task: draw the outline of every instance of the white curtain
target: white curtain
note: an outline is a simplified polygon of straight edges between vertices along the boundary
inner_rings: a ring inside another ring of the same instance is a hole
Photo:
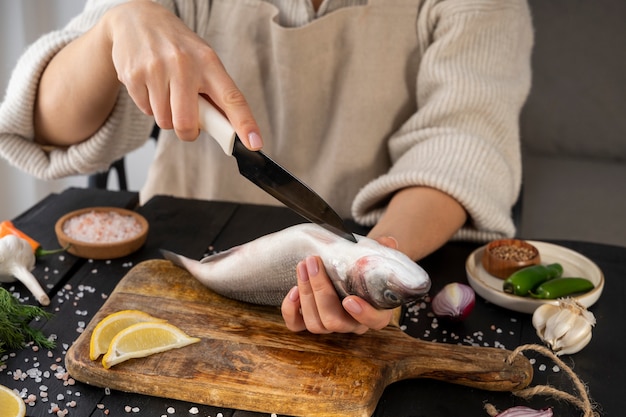
[[[44,33],[60,28],[81,11],[86,0],[0,0],[0,88],[3,96],[12,70],[17,60],[26,47]],[[11,219],[27,209],[52,192],[58,192],[70,186],[83,187],[87,186],[86,176],[79,176],[53,181],[44,181],[38,180],[12,167],[4,160],[0,158],[0,220]],[[145,180],[148,165],[152,158],[153,144],[150,140],[146,146],[127,157],[127,170],[129,189],[138,190]],[[117,188],[117,181],[115,176],[111,175],[109,188]]]

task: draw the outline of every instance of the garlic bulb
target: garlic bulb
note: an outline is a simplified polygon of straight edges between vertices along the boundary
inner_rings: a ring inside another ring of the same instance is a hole
[[[22,238],[14,235],[8,235],[0,238],[0,282],[8,283],[17,280],[21,281],[31,292],[42,305],[46,306],[50,304],[50,299],[37,280],[30,271],[35,267],[36,257],[30,244]]]
[[[596,322],[594,315],[583,306],[571,298],[559,299],[558,305],[544,304],[536,309],[532,317],[532,323],[537,332],[537,335],[555,352],[557,356],[575,353],[584,348],[590,342],[592,335],[592,328]]]

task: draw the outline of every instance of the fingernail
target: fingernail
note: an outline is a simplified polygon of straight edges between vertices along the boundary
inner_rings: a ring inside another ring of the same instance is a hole
[[[248,138],[251,148],[256,150],[257,149],[261,149],[263,145],[263,142],[259,134],[255,132],[251,132],[248,134]]]
[[[347,299],[344,299],[343,304],[344,308],[351,313],[356,314],[360,314],[363,310],[361,306],[358,302],[353,299],[349,298],[345,298]]]
[[[289,300],[293,302],[294,302],[298,301],[299,297],[299,293],[298,288],[297,286],[294,286],[290,291],[288,295]]]
[[[305,260],[307,269],[309,276],[314,276],[318,274],[319,270],[317,259],[314,257],[308,256]]]
[[[298,263],[297,268],[297,274],[299,279],[303,282],[307,282],[309,279],[309,277],[306,265],[304,261],[302,261]]]

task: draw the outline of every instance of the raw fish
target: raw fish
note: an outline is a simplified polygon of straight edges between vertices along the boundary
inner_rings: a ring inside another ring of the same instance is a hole
[[[419,299],[427,293],[431,284],[428,274],[416,263],[400,251],[386,247],[371,239],[357,235],[358,244],[348,241],[315,224],[305,223],[263,236],[248,243],[206,257],[198,261],[167,251],[162,251],[165,258],[184,268],[211,290],[226,297],[250,303],[279,306],[288,292],[296,283],[296,264],[310,255],[320,256],[328,274],[341,298],[350,295],[358,295],[377,308],[388,309]]]

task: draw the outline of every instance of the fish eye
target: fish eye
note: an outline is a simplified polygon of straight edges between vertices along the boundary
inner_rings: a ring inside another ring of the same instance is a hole
[[[398,303],[400,302],[400,298],[396,293],[389,289],[386,289],[384,292],[384,298],[394,303]]]

